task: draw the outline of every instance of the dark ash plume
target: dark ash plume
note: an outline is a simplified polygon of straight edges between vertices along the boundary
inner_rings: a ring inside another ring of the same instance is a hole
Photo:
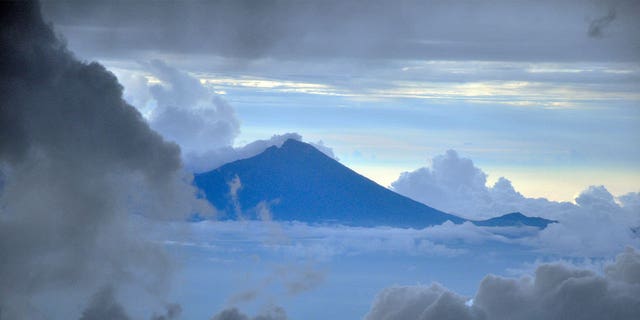
[[[79,320],[130,320],[123,308],[115,299],[114,289],[108,285],[96,293],[92,298],[89,306],[84,311]]]
[[[287,320],[288,318],[286,313],[284,309],[280,307],[274,306],[268,310],[258,315],[251,317],[243,313],[236,308],[235,307],[223,310],[211,318],[211,320]]]
[[[589,37],[598,38],[603,37],[603,31],[611,22],[615,20],[617,14],[615,9],[611,8],[606,15],[595,19],[591,21],[589,25],[588,32]]]
[[[0,282],[0,319],[40,319],[42,311],[32,298],[45,291],[89,293],[105,285],[116,286],[120,283],[136,284],[151,294],[160,294],[166,287],[172,264],[160,248],[140,238],[145,223],[132,223],[132,213],[145,217],[137,220],[157,217],[165,219],[185,216],[196,210],[207,210],[206,206],[195,200],[194,191],[182,169],[179,146],[166,141],[149,127],[140,114],[123,100],[121,87],[114,76],[98,63],[85,63],[77,60],[42,19],[38,3],[30,2],[0,2],[0,162]],[[112,315],[109,319],[125,319],[124,309],[108,301],[113,292],[101,290],[93,299],[82,318],[102,319],[93,315],[102,311]],[[73,305],[59,306],[69,318],[75,318],[79,312]]]

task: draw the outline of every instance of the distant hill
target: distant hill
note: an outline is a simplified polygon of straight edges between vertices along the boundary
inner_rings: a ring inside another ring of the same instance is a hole
[[[290,138],[280,148],[273,146],[253,157],[229,163],[211,171],[195,175],[194,184],[203,191],[206,199],[223,212],[222,219],[237,219],[236,212],[242,211],[245,218],[256,219],[259,215],[257,208],[260,204],[267,205],[270,209],[271,219],[279,221],[299,221],[311,223],[335,223],[354,226],[385,226],[421,228],[446,222],[463,223],[466,219],[440,211],[396,193],[383,187],[350,169],[319,151],[310,145]],[[546,226],[541,218],[530,218],[520,214],[516,216],[514,214],[473,223],[490,226],[518,225],[518,220],[524,225],[534,225],[542,228]],[[236,177],[240,187],[236,192],[236,196],[231,196],[230,185]]]
[[[474,221],[474,224],[481,226],[487,226],[491,227],[496,226],[533,226],[542,229],[546,228],[549,224],[558,222],[538,217],[530,217],[526,216],[519,212],[515,212],[513,213],[505,214],[505,215],[481,221]]]

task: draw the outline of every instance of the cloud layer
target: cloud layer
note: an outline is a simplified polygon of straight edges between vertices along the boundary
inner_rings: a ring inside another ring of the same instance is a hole
[[[453,5],[446,1],[411,1],[389,2],[376,0],[371,3],[332,1],[321,2],[265,1],[257,5],[251,1],[164,3],[148,6],[143,3],[113,2],[79,2],[73,1],[46,3],[46,12],[74,38],[82,51],[99,51],[101,55],[128,54],[132,51],[161,51],[173,53],[207,54],[238,59],[274,58],[283,60],[340,58],[401,59],[479,60],[524,59],[529,61],[588,60],[631,60],[639,58],[630,34],[619,30],[637,30],[638,24],[632,13],[639,9],[636,1],[616,1],[612,4],[593,1],[494,1],[487,3],[460,1]],[[588,35],[601,35],[609,38],[607,42],[595,41]],[[614,9],[617,13],[615,20],[606,13]],[[608,24],[611,32],[601,32]]]
[[[107,1],[82,2],[71,0],[44,2],[44,11],[81,57],[101,60],[112,69],[138,70],[137,61],[162,60],[215,86],[234,106],[249,129],[276,134],[294,129],[308,137],[310,132],[330,132],[333,146],[341,148],[345,160],[347,154],[366,147],[382,161],[389,159],[397,171],[407,167],[398,163],[422,154],[428,140],[430,148],[460,148],[458,144],[469,143],[484,150],[482,156],[502,166],[543,161],[555,165],[585,165],[592,175],[597,169],[615,189],[628,190],[627,173],[637,178],[640,149],[634,139],[639,134],[638,115],[634,110],[639,101],[638,34],[640,24],[632,12],[638,11],[637,0],[578,0],[456,1],[455,6],[446,1],[374,1],[370,3],[331,1],[312,3],[292,1],[263,1],[259,7],[247,1],[158,3]],[[622,183],[604,172],[614,167]]]
[[[640,311],[640,269],[640,255],[634,249],[628,249],[618,256],[615,262],[606,268],[604,275],[559,264],[545,264],[538,267],[533,278],[510,279],[489,275],[481,283],[476,295],[471,301],[436,284],[429,286],[392,287],[385,289],[378,295],[365,319],[370,320],[384,320],[477,319],[489,319],[493,320],[510,319],[516,320],[541,319],[604,319],[627,320],[634,319]]]

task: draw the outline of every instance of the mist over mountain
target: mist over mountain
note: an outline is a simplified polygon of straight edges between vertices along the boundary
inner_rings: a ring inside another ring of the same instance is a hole
[[[288,221],[299,221],[311,223],[334,223],[357,226],[384,226],[422,228],[450,221],[457,224],[467,220],[430,207],[389,190],[362,176],[319,151],[311,145],[290,138],[280,148],[273,146],[253,157],[229,163],[214,170],[196,175],[194,182],[204,193],[205,197],[222,212],[221,219],[254,219]],[[525,225],[543,228],[552,221],[540,218],[530,218],[518,213],[496,218],[476,223],[483,226],[512,226]]]

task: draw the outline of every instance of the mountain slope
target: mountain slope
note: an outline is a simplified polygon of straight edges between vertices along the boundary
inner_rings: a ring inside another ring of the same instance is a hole
[[[229,163],[211,171],[195,175],[194,182],[212,204],[222,211],[222,219],[237,219],[239,214],[248,219],[255,219],[265,212],[259,208],[268,207],[272,219],[282,221],[299,221],[313,223],[336,223],[355,226],[384,226],[422,228],[427,226],[441,224],[447,221],[461,223],[468,220],[435,209],[389,190],[362,176],[319,151],[311,145],[290,138],[280,148],[273,146],[253,157]],[[532,226],[543,229],[553,221],[535,217],[531,218],[518,213],[513,213],[482,221],[470,221],[476,225],[489,227],[502,226]],[[236,178],[239,183],[234,196],[231,185]]]
[[[229,184],[237,174],[242,186],[237,193],[238,202],[243,209],[255,208],[261,201],[271,201],[270,206],[274,220],[293,220],[309,222],[335,222],[348,225],[367,226],[383,225],[401,227],[422,227],[439,224],[448,220],[460,224],[464,219],[437,210],[393,192],[360,175],[309,145],[295,140],[287,140],[280,148],[271,147],[254,157],[233,162],[212,171],[195,175],[195,184],[204,192],[207,199],[220,209],[224,209],[228,218],[233,218],[234,212],[233,200],[229,192]]]

